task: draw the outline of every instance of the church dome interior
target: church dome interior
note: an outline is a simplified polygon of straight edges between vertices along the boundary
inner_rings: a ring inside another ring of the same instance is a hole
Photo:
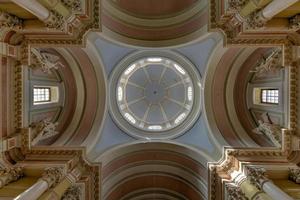
[[[300,64],[300,0],[85,0],[0,0],[0,148],[0,199],[7,200],[246,200],[250,199],[273,200],[285,200],[300,199],[300,108],[299,100],[300,86],[298,68]]]

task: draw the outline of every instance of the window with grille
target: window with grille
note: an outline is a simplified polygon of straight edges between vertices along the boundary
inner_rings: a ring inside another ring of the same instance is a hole
[[[278,89],[262,89],[261,92],[261,103],[272,104],[278,104],[279,102],[279,93]]]
[[[36,103],[50,102],[51,100],[51,88],[45,87],[34,87],[33,92],[33,102]]]

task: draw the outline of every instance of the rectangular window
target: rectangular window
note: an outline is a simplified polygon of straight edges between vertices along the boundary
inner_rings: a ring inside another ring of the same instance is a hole
[[[32,102],[37,103],[50,102],[51,100],[51,88],[45,87],[34,87],[33,92],[33,97],[34,101]]]
[[[261,103],[274,104],[278,104],[279,102],[279,93],[278,89],[262,89],[261,92]]]

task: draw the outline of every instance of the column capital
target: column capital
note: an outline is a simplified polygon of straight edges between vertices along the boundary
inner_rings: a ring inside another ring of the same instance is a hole
[[[82,11],[82,7],[81,2],[80,0],[61,0],[63,4],[71,10],[74,11]]]
[[[44,21],[45,25],[49,28],[59,29],[63,28],[64,21],[64,17],[57,12],[53,10],[51,10],[49,14],[49,17]]]
[[[226,188],[228,198],[226,199],[229,200],[248,200],[248,199],[242,191],[241,188],[235,185],[231,184],[226,184],[225,188]]]
[[[269,19],[264,17],[262,10],[260,10],[260,11],[252,13],[247,19],[247,21],[246,28],[249,29],[259,29],[264,27]]]
[[[265,175],[266,171],[263,167],[246,166],[245,168],[247,173],[247,178],[250,182],[250,183],[254,185],[260,190],[262,190],[262,187],[265,182],[269,181],[269,179],[267,179]]]
[[[0,11],[0,25],[1,27],[12,28],[21,28],[23,24],[23,21],[19,18],[6,12],[2,11]]]
[[[41,179],[47,182],[48,184],[48,188],[54,187],[57,184],[61,181],[64,176],[63,169],[62,167],[48,167],[50,168],[46,168],[43,174]]]
[[[294,16],[289,19],[289,25],[290,27],[288,28],[293,29],[294,29],[296,30],[300,28],[300,15],[298,14]]]
[[[292,168],[294,169],[289,169],[289,179],[293,181],[294,181],[294,182],[299,184],[300,182],[300,168]]]
[[[24,175],[23,172],[23,168],[21,167],[12,167],[14,168],[1,169],[0,172],[0,188],[6,185],[11,182],[16,181]]]
[[[78,186],[74,185],[70,187],[69,187],[63,195],[61,199],[64,200],[79,200],[82,194],[81,188]]]

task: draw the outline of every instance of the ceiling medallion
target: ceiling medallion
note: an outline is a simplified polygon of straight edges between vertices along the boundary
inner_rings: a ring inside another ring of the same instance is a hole
[[[110,112],[114,119],[121,129],[130,135],[136,138],[163,139],[167,139],[176,137],[183,133],[191,127],[196,120],[200,112],[200,78],[198,72],[195,68],[187,59],[176,53],[168,51],[143,51],[131,55],[121,61],[112,73],[110,80]]]

